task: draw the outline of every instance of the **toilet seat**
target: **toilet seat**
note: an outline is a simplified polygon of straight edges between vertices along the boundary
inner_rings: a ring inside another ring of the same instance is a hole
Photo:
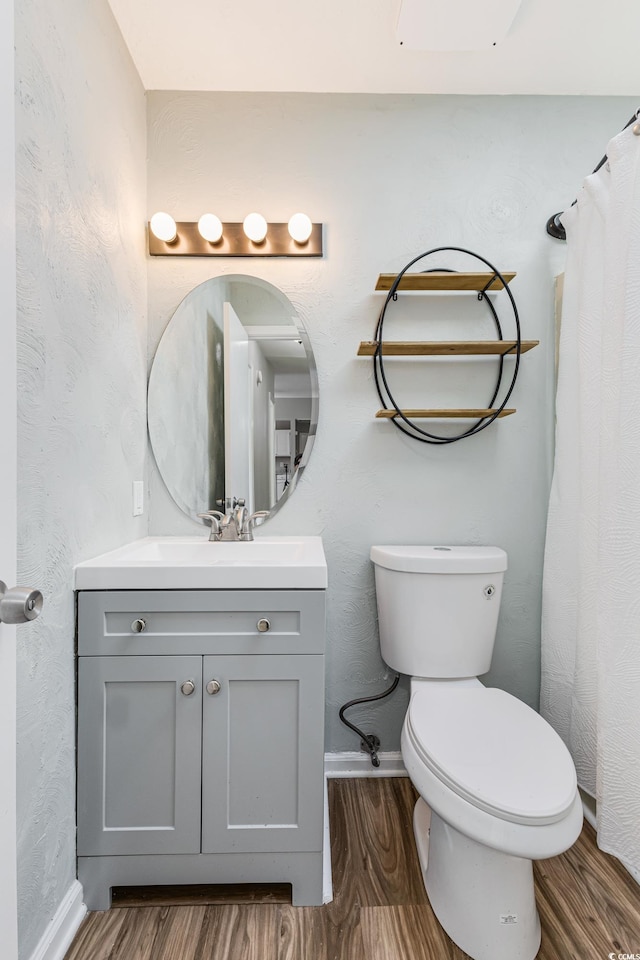
[[[418,757],[437,778],[456,794],[475,807],[503,820],[526,825],[539,825],[556,823],[566,817],[575,801],[577,784],[574,765],[564,743],[543,718],[525,704],[502,690],[443,681],[427,684],[413,693],[406,719],[405,732]]]

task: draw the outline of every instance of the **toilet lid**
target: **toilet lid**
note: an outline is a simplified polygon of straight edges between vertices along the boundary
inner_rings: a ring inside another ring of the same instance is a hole
[[[425,764],[438,778],[468,802],[502,819],[525,824],[551,823],[562,819],[574,802],[577,785],[574,764],[562,740],[542,717],[522,702],[502,690],[482,687],[458,687],[445,683],[430,685],[413,693],[407,717],[407,732],[414,747]]]

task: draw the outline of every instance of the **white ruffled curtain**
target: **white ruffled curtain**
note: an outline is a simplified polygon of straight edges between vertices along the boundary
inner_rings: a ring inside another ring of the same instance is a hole
[[[563,301],[557,398],[556,457],[548,520],[543,588],[541,711],[566,742],[575,760],[580,785],[597,800],[598,844],[640,872],[640,137],[629,127],[608,144],[608,164],[586,179],[576,202],[561,218],[568,242]]]

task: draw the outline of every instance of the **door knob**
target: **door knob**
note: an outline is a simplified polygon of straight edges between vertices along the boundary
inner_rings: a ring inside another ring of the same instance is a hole
[[[187,696],[191,696],[195,691],[195,683],[191,680],[185,680],[181,685],[181,691],[183,695]]]
[[[0,622],[8,624],[19,624],[28,622],[35,619],[40,615],[43,605],[43,596],[41,592],[29,587],[15,587],[9,590],[5,583],[0,580]]]
[[[207,683],[206,688],[208,694],[214,695],[220,692],[221,686],[220,682],[215,679],[212,679]]]

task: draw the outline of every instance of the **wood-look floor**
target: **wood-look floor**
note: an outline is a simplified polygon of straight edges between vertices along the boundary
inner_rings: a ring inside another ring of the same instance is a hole
[[[88,914],[66,956],[66,960],[366,960],[463,960],[467,956],[449,940],[435,919],[425,893],[413,844],[412,811],[416,796],[409,779],[332,780],[329,785],[334,901],[322,907],[298,908],[291,906],[288,888],[150,888],[118,892],[110,912]],[[586,824],[579,841],[567,854],[535,864],[536,889],[543,937],[538,960],[605,960],[610,953],[640,953],[640,888],[615,859],[597,850],[593,829]]]

